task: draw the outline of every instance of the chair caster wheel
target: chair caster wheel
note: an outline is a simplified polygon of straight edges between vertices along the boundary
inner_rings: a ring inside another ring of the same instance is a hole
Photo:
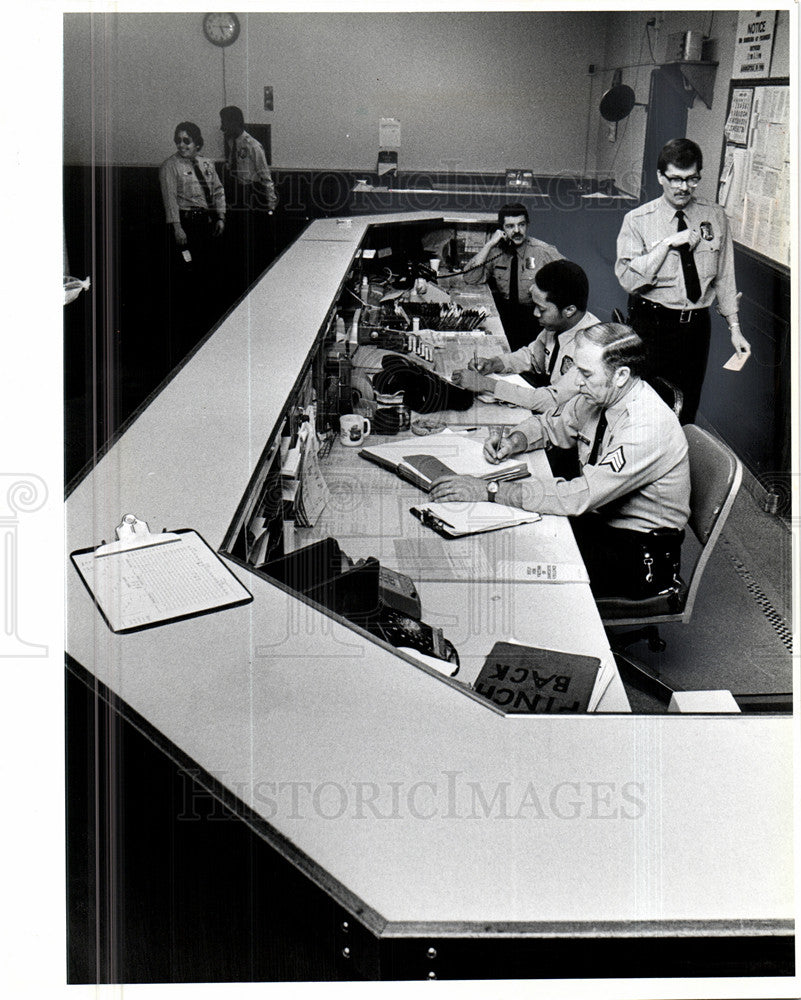
[[[648,646],[650,651],[655,652],[663,652],[666,648],[666,642],[660,638],[654,638],[648,640]]]

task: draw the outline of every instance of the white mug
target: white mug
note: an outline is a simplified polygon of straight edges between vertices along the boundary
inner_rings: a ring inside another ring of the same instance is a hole
[[[361,445],[366,437],[370,434],[371,428],[371,423],[369,419],[363,416],[355,414],[345,414],[340,417],[340,439],[342,444],[346,446],[353,447]]]

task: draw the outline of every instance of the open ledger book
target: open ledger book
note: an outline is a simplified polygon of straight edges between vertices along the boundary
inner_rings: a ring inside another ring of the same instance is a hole
[[[490,464],[483,455],[483,441],[467,434],[456,433],[446,430],[422,439],[406,439],[360,449],[360,456],[394,472],[402,478],[428,492],[433,482],[442,476],[465,475],[499,481],[522,478],[531,475],[526,460],[508,459],[497,464]]]

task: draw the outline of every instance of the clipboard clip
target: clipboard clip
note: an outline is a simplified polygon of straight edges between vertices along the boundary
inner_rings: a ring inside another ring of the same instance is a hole
[[[122,516],[120,523],[115,529],[116,541],[102,544],[95,549],[94,556],[109,554],[150,545],[155,545],[176,539],[177,535],[171,532],[151,533],[147,522],[138,519],[136,515],[131,513],[127,513]]]

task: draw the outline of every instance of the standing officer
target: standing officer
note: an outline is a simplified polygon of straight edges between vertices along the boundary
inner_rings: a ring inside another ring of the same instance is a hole
[[[240,107],[228,106],[220,110],[221,128],[225,137],[226,171],[226,192],[230,222],[235,227],[229,245],[233,244],[233,255],[238,265],[244,268],[248,284],[266,265],[274,236],[272,224],[277,201],[275,189],[263,146],[244,129],[244,117]]]
[[[617,240],[616,277],[629,295],[629,322],[645,341],[652,374],[664,376],[682,390],[684,396],[683,423],[693,422],[700,397],[708,356],[710,337],[709,307],[717,296],[718,310],[729,325],[732,345],[738,354],[750,355],[750,347],[740,331],[731,235],[723,207],[694,197],[703,164],[701,149],[693,142],[684,138],[671,140],[663,148],[658,159],[657,176],[663,192],[662,196],[629,212],[625,217]]]
[[[509,345],[514,350],[529,344],[537,337],[540,327],[531,309],[529,292],[537,271],[547,262],[561,259],[563,255],[553,246],[527,235],[529,216],[525,206],[517,203],[503,205],[498,211],[498,227],[484,246],[464,267],[464,281],[469,284],[488,282],[494,293]]]
[[[675,414],[640,376],[643,357],[643,342],[630,327],[610,322],[585,329],[576,337],[575,364],[578,375],[578,394],[556,410],[527,419],[507,437],[492,436],[485,444],[484,455],[493,464],[512,455],[553,444],[563,448],[577,443],[581,474],[572,480],[536,477],[518,482],[490,482],[465,475],[436,480],[430,494],[435,501],[492,501],[542,513],[569,515],[595,596],[645,597],[674,586],[679,570],[681,544],[689,512],[690,484],[687,442]]]

